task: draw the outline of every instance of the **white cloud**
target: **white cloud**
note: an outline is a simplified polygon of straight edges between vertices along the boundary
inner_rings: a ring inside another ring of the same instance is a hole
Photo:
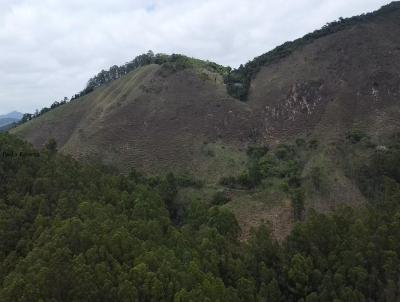
[[[155,52],[180,53],[217,62],[225,65],[238,66],[286,41],[297,38],[341,16],[346,17],[374,10],[390,1],[384,0],[289,0],[285,1],[253,0],[230,1],[226,0],[157,0],[153,1],[137,0],[0,0],[0,114],[16,109],[25,112],[31,112],[65,96],[70,96],[83,88],[90,77],[102,69],[115,64],[121,64],[150,49]]]

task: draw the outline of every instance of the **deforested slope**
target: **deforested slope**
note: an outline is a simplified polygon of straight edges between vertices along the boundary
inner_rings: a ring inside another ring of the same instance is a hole
[[[55,138],[61,151],[82,159],[100,159],[106,163],[110,163],[124,170],[131,166],[143,171],[152,172],[187,168],[192,167],[207,170],[203,165],[202,157],[207,158],[207,144],[220,144],[228,148],[236,149],[244,147],[252,133],[251,113],[246,104],[232,98],[227,95],[221,76],[217,74],[198,69],[171,70],[167,67],[153,64],[141,68],[119,79],[97,89],[93,92],[30,121],[14,130],[16,134],[26,138],[36,146],[43,146],[49,138]]]
[[[355,127],[361,128],[375,136],[389,134],[399,127],[399,112],[400,82],[399,70],[400,64],[400,9],[394,9],[383,15],[379,14],[367,22],[356,24],[344,30],[325,36],[297,49],[290,55],[274,63],[262,66],[251,82],[249,91],[248,102],[252,108],[258,108],[259,118],[264,120],[263,136],[268,140],[280,140],[301,134],[305,135],[313,133],[324,139],[335,137]]]

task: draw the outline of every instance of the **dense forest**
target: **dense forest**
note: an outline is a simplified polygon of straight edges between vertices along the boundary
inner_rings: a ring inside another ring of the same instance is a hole
[[[342,208],[328,215],[310,212],[305,220],[299,221],[290,235],[283,243],[273,240],[268,224],[253,230],[249,241],[239,241],[240,228],[234,216],[223,207],[205,202],[195,202],[183,208],[176,201],[176,196],[181,187],[196,184],[189,181],[183,182],[172,174],[160,177],[145,177],[134,170],[124,177],[107,167],[83,165],[68,157],[57,153],[57,146],[54,140],[49,141],[44,150],[35,150],[28,144],[8,134],[0,134],[0,301],[7,301],[222,301],[398,301],[400,297],[400,206],[400,136],[394,136],[389,145],[374,153],[358,167],[357,181],[364,193],[370,196],[370,203],[362,209]],[[251,148],[248,153],[252,160],[246,177],[238,181],[234,179],[230,185],[257,186],[257,177],[249,176],[269,151],[265,148]],[[275,152],[274,156],[281,162],[271,173],[281,173],[284,162],[297,162],[297,157],[289,147]],[[268,177],[268,164],[259,169],[262,177]],[[291,167],[286,177],[290,179],[296,175],[296,168]],[[358,143],[359,138],[353,135],[349,137]]]

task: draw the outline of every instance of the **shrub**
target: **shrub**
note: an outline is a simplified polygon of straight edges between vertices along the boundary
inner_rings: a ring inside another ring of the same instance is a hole
[[[268,146],[249,146],[247,150],[247,155],[251,158],[255,159],[259,159],[268,153],[269,149]]]
[[[296,152],[294,146],[290,145],[282,144],[278,146],[275,152],[276,157],[281,160],[286,160],[293,159],[295,156]]]
[[[313,139],[311,140],[310,140],[308,144],[308,148],[312,150],[316,150],[318,147],[319,143],[317,139]]]
[[[184,175],[180,175],[176,176],[176,182],[178,186],[183,187],[193,187],[200,188],[204,185],[202,181],[198,180],[196,180],[193,176],[186,174],[182,174]]]
[[[218,191],[213,195],[211,203],[214,205],[222,205],[227,203],[231,200],[230,197],[228,197],[224,191]]]
[[[296,146],[302,148],[300,147],[304,147],[306,144],[305,140],[301,138],[297,138],[299,139],[296,139]]]
[[[363,132],[360,130],[353,130],[348,132],[347,131],[346,136],[347,140],[351,142],[349,143],[355,144],[359,142],[363,139],[367,137],[367,135]]]
[[[229,177],[222,177],[219,182],[222,185],[233,188],[235,187],[237,182],[235,177],[231,176],[227,176]]]
[[[303,189],[301,188],[296,189],[292,190],[291,194],[293,210],[294,212],[294,218],[297,220],[302,220],[303,216],[304,208],[305,194]]]

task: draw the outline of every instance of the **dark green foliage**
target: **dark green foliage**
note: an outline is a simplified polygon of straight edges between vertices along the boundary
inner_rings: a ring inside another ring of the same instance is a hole
[[[315,191],[321,193],[326,193],[328,190],[328,183],[326,180],[327,178],[326,173],[322,167],[317,166],[312,168],[311,169],[309,175],[312,184]]]
[[[253,189],[260,185],[264,179],[278,179],[281,181],[280,190],[288,195],[292,202],[294,218],[298,221],[303,219],[305,207],[305,193],[302,185],[301,172],[304,166],[304,162],[299,154],[301,150],[305,148],[306,142],[302,141],[295,145],[279,144],[271,153],[267,147],[258,147],[254,146],[248,149],[247,153],[248,157],[248,169],[237,177],[226,177],[220,180],[220,184],[224,185],[230,188]]]
[[[223,177],[220,179],[219,184],[232,188],[234,188],[236,186],[237,180],[235,177],[231,176],[226,176],[228,177]]]
[[[268,153],[269,149],[268,146],[250,146],[247,150],[247,155],[251,158],[255,159],[259,159]]]
[[[220,180],[220,184],[230,188],[241,189],[253,189],[260,185],[263,180],[273,179],[277,179],[281,182],[280,186],[280,190],[288,195],[292,202],[294,212],[294,216],[297,220],[301,220],[303,216],[305,199],[304,190],[301,188],[302,184],[302,180],[300,176],[304,163],[299,154],[306,144],[305,140],[295,145],[280,144],[273,151],[269,152],[269,148],[265,146],[258,147],[254,146],[247,149],[248,160],[247,171],[243,172],[237,177],[225,177]]]
[[[296,220],[302,220],[303,216],[305,199],[305,194],[302,188],[296,188],[291,191],[292,204],[294,213],[294,216]]]
[[[211,202],[214,205],[222,205],[227,203],[231,200],[226,194],[224,191],[217,191],[213,196]]]
[[[370,156],[370,161],[356,162],[354,167],[351,168],[355,171],[355,177],[362,193],[368,198],[375,201],[379,201],[386,198],[386,191],[392,182],[396,183],[400,183],[400,138],[397,136],[393,136],[389,145],[377,150]]]
[[[276,149],[275,152],[276,157],[281,160],[288,160],[293,159],[296,153],[295,147],[291,145],[280,144]]]
[[[318,144],[319,144],[318,140],[314,139],[313,139],[311,140],[310,140],[308,144],[308,148],[312,150],[316,150],[318,148]]]
[[[80,165],[70,158],[44,149],[38,153],[27,144],[9,135],[0,135],[0,301],[222,301],[395,301],[399,299],[400,268],[400,187],[398,170],[392,167],[400,158],[397,141],[393,142],[384,158],[373,158],[367,166],[371,175],[383,173],[382,190],[384,198],[375,206],[355,211],[348,207],[328,215],[311,212],[307,219],[297,224],[288,239],[280,245],[272,238],[269,226],[263,225],[253,231],[247,243],[239,240],[240,229],[234,215],[222,207],[210,206],[205,202],[194,202],[184,211],[179,227],[172,221],[175,196],[179,187],[179,178],[171,174],[164,177],[147,178],[133,170],[128,176],[106,173],[98,168]],[[298,178],[288,178],[289,191],[301,215],[304,198]],[[288,160],[296,160],[297,154],[284,152]],[[32,156],[10,156],[13,154],[29,154]],[[370,180],[381,182],[379,176]]]
[[[196,179],[192,176],[187,174],[184,174],[176,176],[176,181],[178,186],[183,187],[189,187],[202,188],[204,184],[203,183],[202,181]]]
[[[57,142],[53,138],[49,140],[45,147],[46,147],[46,150],[51,154],[53,154],[57,152]]]
[[[362,139],[367,137],[367,135],[363,132],[360,130],[355,130],[351,131],[346,134],[346,138],[352,143],[354,144],[360,142]]]
[[[304,147],[305,145],[306,147],[306,141],[304,139],[300,138],[296,139],[296,146],[300,148]]]

